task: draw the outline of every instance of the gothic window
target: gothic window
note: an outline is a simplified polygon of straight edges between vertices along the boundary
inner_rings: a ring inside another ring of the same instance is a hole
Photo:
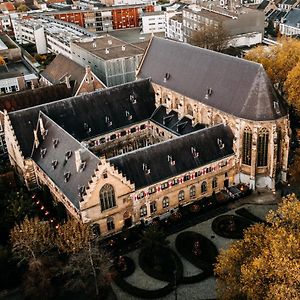
[[[267,166],[268,160],[268,149],[269,137],[269,133],[267,129],[265,128],[264,128],[260,130],[258,134],[257,149],[257,165],[258,167],[262,167]]]
[[[148,206],[144,205],[140,207],[140,217],[143,217],[147,215],[147,207]]]
[[[115,206],[116,206],[115,195],[114,189],[112,185],[108,184],[106,184],[101,188],[100,193],[100,197],[101,211],[103,211],[111,208]]]
[[[178,199],[179,201],[183,201],[185,198],[185,194],[183,190],[181,190],[178,195]]]
[[[169,207],[169,197],[164,197],[162,201],[162,205],[164,209],[165,208]]]
[[[242,163],[246,165],[251,165],[251,161],[252,143],[252,132],[250,128],[248,127],[246,127],[243,134],[243,148],[242,159]]]
[[[193,185],[190,189],[190,198],[194,198],[196,195],[196,187],[194,186]]]
[[[218,183],[217,182],[217,177],[214,177],[212,180],[212,189],[218,188],[217,187]]]
[[[150,212],[151,214],[155,212],[156,212],[157,208],[156,206],[156,202],[154,201],[150,203]]]
[[[193,116],[193,110],[191,105],[189,103],[187,106],[187,114],[191,116]]]
[[[114,221],[112,217],[108,217],[110,218],[107,218],[107,229],[108,231],[116,229],[115,228],[115,226]]]
[[[203,181],[201,185],[201,193],[206,193],[207,191],[207,182],[205,181]]]
[[[175,98],[174,104],[174,108],[177,109],[179,109],[180,100],[177,98]]]
[[[92,232],[94,236],[95,237],[99,237],[100,235],[100,228],[99,224],[96,223],[92,225]]]

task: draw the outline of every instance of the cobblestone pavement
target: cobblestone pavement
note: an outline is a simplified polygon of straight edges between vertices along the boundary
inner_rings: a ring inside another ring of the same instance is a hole
[[[227,205],[229,210],[223,214],[234,214],[234,211],[239,208],[244,207],[258,217],[263,219],[267,212],[272,209],[276,209],[277,204],[280,199],[280,195],[265,191],[261,191],[254,193],[247,198],[241,199]],[[215,280],[213,276],[207,279],[198,283],[187,285],[179,285],[177,288],[177,300],[193,300],[216,299],[216,295]],[[138,257],[139,249],[131,252],[127,255],[133,258],[136,264],[136,269],[134,273],[126,279],[129,282],[133,285],[146,289],[156,289],[164,286],[168,283],[150,277],[142,271],[138,264]],[[216,245],[219,250],[228,248],[233,241],[233,240],[217,236],[211,229],[211,224],[215,216],[214,217],[184,229],[183,231],[191,230],[199,233],[207,237]],[[168,236],[171,248],[177,252],[183,263],[184,269],[184,275],[194,275],[200,273],[201,271],[187,261],[176,251],[174,243],[178,232]],[[113,283],[112,287],[119,300],[140,300],[124,292]],[[171,300],[175,299],[175,291],[165,297],[158,299],[159,300]]]

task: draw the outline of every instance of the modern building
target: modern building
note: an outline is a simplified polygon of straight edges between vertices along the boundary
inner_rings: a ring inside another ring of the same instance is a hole
[[[142,32],[146,34],[149,33],[164,32],[165,30],[165,12],[161,11],[156,11],[152,12],[147,12],[142,15]]]
[[[182,12],[178,12],[174,13],[170,12],[171,13],[166,12],[165,15],[166,19],[165,24],[165,36],[170,39],[182,42],[184,41],[183,34],[183,21]]]
[[[61,54],[59,54],[46,68],[41,74],[40,83],[43,85],[48,86],[53,85],[64,82],[73,89],[72,95],[78,95],[84,93],[92,92],[106,87],[97,77],[91,70],[90,66],[83,67],[67,57],[66,57]]]
[[[239,183],[245,183],[253,188],[266,187],[274,189],[276,180],[286,180],[289,145],[289,124],[288,115],[282,101],[276,93],[262,66],[259,64],[181,43],[153,37],[138,71],[139,80],[109,88],[16,112],[4,113],[5,135],[10,161],[29,188],[47,185],[56,200],[61,201],[72,216],[90,224],[105,236],[142,222],[149,223],[155,218],[163,218],[181,206],[206,197]]]
[[[135,80],[135,76],[136,70],[141,60],[144,50],[138,47],[120,40],[109,35],[105,35],[95,38],[79,39],[71,41],[72,60],[83,66],[89,65],[94,74],[108,87],[128,82]]]
[[[244,7],[242,6],[229,8],[225,6],[221,6],[212,2],[204,2],[200,5],[191,5],[187,8],[183,9],[183,33],[185,42],[192,42],[193,38],[193,34],[205,26],[222,24],[224,28],[228,33],[230,39],[229,43],[233,46],[249,46],[261,43],[264,35],[264,15],[263,11]]]
[[[60,53],[68,57],[71,57],[70,42],[71,40],[76,38],[94,36],[94,34],[88,31],[81,27],[74,24],[65,22],[44,16],[44,17],[14,20],[13,24],[16,41],[21,44],[28,43],[32,43],[36,45],[37,51],[40,54],[44,54],[48,52],[52,52],[58,54]]]

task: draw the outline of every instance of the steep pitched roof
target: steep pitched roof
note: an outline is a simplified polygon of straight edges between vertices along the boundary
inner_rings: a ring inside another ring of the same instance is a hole
[[[194,169],[198,167],[220,159],[234,153],[232,148],[233,144],[233,135],[229,127],[222,124],[216,126],[204,129],[157,144],[109,159],[110,163],[119,169],[130,181],[134,183],[137,189],[158,182]],[[191,150],[192,146],[200,155],[195,158]],[[146,174],[143,168],[144,163],[150,170],[150,174]],[[175,162],[174,166],[167,160],[169,155]],[[225,144],[223,148],[218,145],[218,138]]]
[[[150,46],[146,52],[138,73],[138,77],[142,78],[151,77],[153,82],[177,92],[181,94],[238,117],[246,119],[260,121],[277,119],[287,114],[281,100],[277,95],[263,67],[259,64],[186,44],[164,39],[153,37]],[[206,97],[209,88],[213,93]],[[168,78],[165,81],[166,73]]]
[[[6,110],[9,112],[26,108],[31,107],[42,104],[51,102],[70,97],[72,93],[71,89],[67,88],[67,86],[63,83],[61,84],[56,84],[52,86],[44,87],[37,88],[33,90],[26,90],[13,93],[5,94],[0,95],[0,110]]]
[[[103,134],[114,130],[149,118],[155,109],[155,102],[154,95],[150,81],[147,79],[124,84],[103,90],[90,93],[30,108],[9,113],[9,116],[18,141],[24,156],[28,157],[31,152],[33,141],[33,130],[37,122],[38,116],[40,111],[44,112],[45,114],[79,141],[85,140],[97,135]],[[127,117],[129,113],[131,118]]]
[[[33,149],[32,158],[37,164],[69,199],[78,210],[79,208],[79,202],[82,197],[79,188],[83,188],[82,192],[88,187],[88,183],[95,171],[99,162],[99,159],[79,142],[59,126],[52,120],[44,114],[40,113],[40,117],[42,121],[44,129],[47,130],[47,134],[42,138],[40,130],[40,125],[38,122],[38,134],[40,143],[37,148]],[[75,151],[80,151],[81,160],[85,164],[83,169],[77,169],[75,159]],[[66,159],[66,153],[71,150],[71,154],[70,158]],[[54,147],[53,140],[57,139],[58,143],[56,147]],[[65,177],[68,172],[70,173],[70,177],[67,181]],[[42,155],[43,149],[47,149],[44,155]],[[53,165],[56,160],[57,164],[54,169]]]
[[[66,76],[70,76],[70,81],[74,81],[74,94],[78,89],[85,75],[85,68],[80,65],[74,61],[65,56],[59,53],[55,58],[46,68],[40,75],[45,78],[53,84],[63,82]]]

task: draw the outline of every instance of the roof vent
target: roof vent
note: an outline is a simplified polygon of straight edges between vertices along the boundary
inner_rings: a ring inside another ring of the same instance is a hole
[[[150,174],[150,169],[147,164],[143,163],[143,170],[147,176],[147,174]]]
[[[109,49],[107,47],[105,50],[105,54],[109,54]]]
[[[53,147],[56,148],[57,148],[59,141],[59,140],[60,139],[57,138],[53,139]]]
[[[225,145],[224,144],[222,140],[223,139],[218,138],[217,141],[217,143],[220,149],[223,149]]]
[[[66,160],[68,160],[72,155],[72,151],[70,150],[66,152],[65,155]]]
[[[165,72],[164,82],[168,82],[166,81],[169,80],[171,75],[169,75],[171,74],[167,72],[166,74]]]
[[[51,165],[53,169],[56,169],[57,165],[58,165],[58,161],[56,160],[52,160]]]
[[[112,45],[112,40],[110,38],[108,41],[109,46],[110,45]]]
[[[41,159],[42,158],[44,158],[46,154],[47,150],[48,149],[44,148],[40,150]]]
[[[92,45],[93,48],[96,48],[97,46],[96,42],[93,42]]]
[[[213,93],[213,92],[212,88],[208,88],[207,91],[206,96],[205,94],[205,99],[208,99],[210,95],[211,96]]]
[[[108,116],[106,116],[105,119],[105,123],[106,123],[108,127],[112,126],[112,122]]]
[[[194,158],[197,158],[199,155],[199,151],[198,153],[194,147],[191,147],[191,152]]]
[[[122,51],[125,51],[126,50],[126,46],[124,45],[122,45]]]
[[[78,186],[78,194],[81,198],[85,193],[86,189],[85,186]]]
[[[68,182],[71,176],[71,173],[69,172],[65,172],[64,175],[64,181],[67,182]]]
[[[173,166],[175,165],[175,160],[172,159],[172,156],[168,155],[168,161],[172,167]]]
[[[126,109],[125,114],[128,120],[132,120],[132,116],[129,111],[127,111]]]
[[[129,97],[130,101],[132,104],[136,104],[137,103],[136,96],[133,94],[132,93]]]

